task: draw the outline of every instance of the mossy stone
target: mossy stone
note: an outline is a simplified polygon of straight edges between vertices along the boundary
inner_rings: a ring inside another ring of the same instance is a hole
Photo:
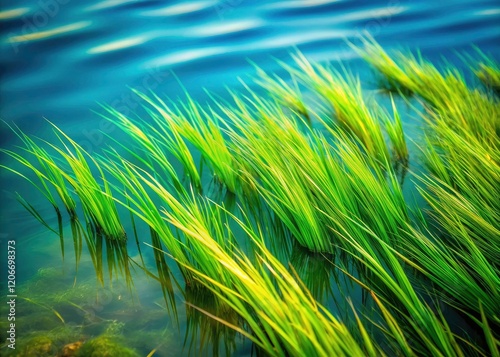
[[[126,347],[121,344],[118,338],[111,336],[99,336],[88,341],[83,344],[78,350],[74,356],[77,357],[112,357],[116,356],[125,357],[139,357],[139,354],[134,350]]]
[[[41,335],[43,336],[38,336],[34,337],[27,342],[22,351],[21,355],[26,356],[41,357],[50,356],[54,356],[57,352],[52,339],[47,336]]]

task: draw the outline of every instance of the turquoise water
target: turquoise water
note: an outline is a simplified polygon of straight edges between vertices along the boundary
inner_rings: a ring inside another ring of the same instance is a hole
[[[238,77],[245,79],[255,73],[251,61],[271,72],[281,73],[275,59],[291,63],[289,54],[297,48],[314,61],[341,60],[370,84],[370,72],[348,46],[346,40],[355,42],[361,33],[368,32],[386,49],[418,49],[430,60],[438,62],[443,55],[459,66],[464,66],[454,54],[472,51],[472,44],[495,57],[500,58],[500,5],[498,1],[329,1],[325,0],[261,1],[238,0],[185,2],[127,1],[78,2],[69,0],[37,1],[18,1],[14,4],[2,3],[0,45],[2,66],[0,108],[0,118],[21,128],[28,133],[44,137],[50,130],[45,118],[59,126],[89,152],[98,153],[110,143],[104,134],[119,137],[118,129],[104,122],[94,111],[100,111],[98,103],[107,103],[126,114],[141,110],[139,101],[131,95],[130,88],[146,91],[151,90],[172,98],[183,97],[184,87],[197,101],[208,99],[204,89],[223,96],[226,88],[242,89]],[[156,355],[189,355],[189,343],[183,348],[188,313],[183,304],[184,296],[177,292],[179,328],[175,327],[174,314],[167,313],[159,284],[139,269],[135,269],[133,294],[125,288],[107,288],[99,292],[109,297],[106,304],[95,305],[92,299],[84,299],[80,306],[101,321],[117,321],[127,337],[132,337],[136,322],[139,330],[152,333],[145,343],[136,346],[144,356],[160,345]],[[60,281],[59,290],[72,285],[75,273],[71,255],[71,243],[67,241],[66,258],[62,260],[57,236],[49,232],[16,202],[13,192],[17,191],[33,202],[43,215],[53,223],[51,207],[25,182],[2,171],[0,234],[2,251],[8,239],[18,241],[17,282],[21,283],[32,279],[40,268],[55,267],[58,271],[51,277]],[[78,284],[91,284],[94,274],[90,258],[84,250],[78,273]],[[2,139],[1,147],[10,147],[17,142],[3,124],[0,132]],[[236,339],[233,355],[247,355],[250,350],[249,343]],[[87,314],[72,316],[69,309],[65,317],[80,327]],[[154,258],[150,250],[143,247],[149,267],[154,268]],[[85,332],[88,337],[100,332],[89,323]],[[137,249],[131,241],[129,255],[137,261]],[[137,323],[140,316],[148,316],[151,322]],[[199,349],[200,337],[193,337],[195,350]],[[140,240],[150,242],[144,229]],[[208,347],[207,354],[212,354],[212,347]],[[65,236],[70,236],[69,225]]]

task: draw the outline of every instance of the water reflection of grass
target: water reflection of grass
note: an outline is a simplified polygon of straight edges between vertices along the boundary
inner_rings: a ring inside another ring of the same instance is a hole
[[[260,72],[259,84],[270,94],[267,99],[251,91],[240,95],[231,93],[232,102],[216,99],[212,107],[204,108],[190,99],[179,105],[164,102],[158,97],[137,93],[145,102],[152,120],[144,125],[108,108],[106,117],[117,122],[131,140],[124,148],[135,162],[128,160],[117,150],[91,160],[95,170],[87,169],[86,154],[67,137],[56,150],[71,167],[50,165],[71,185],[85,212],[84,219],[91,228],[85,234],[102,284],[104,245],[110,274],[116,270],[130,276],[128,254],[124,245],[123,224],[115,205],[120,204],[150,228],[158,274],[149,272],[163,285],[165,301],[171,311],[176,311],[174,287],[181,288],[188,303],[187,345],[192,346],[199,330],[201,349],[207,340],[215,354],[222,339],[227,353],[233,351],[235,331],[253,341],[258,350],[270,355],[325,356],[431,355],[452,356],[498,354],[500,317],[499,225],[500,169],[500,112],[497,98],[487,91],[469,87],[458,70],[451,68],[441,71],[418,56],[398,54],[395,60],[369,39],[358,52],[382,74],[386,89],[422,102],[424,109],[417,114],[425,118],[425,138],[419,145],[425,169],[411,173],[403,122],[394,103],[390,112],[365,99],[359,79],[307,61],[303,55],[296,56],[297,68],[286,67],[296,82],[294,86]],[[430,207],[427,212],[409,205],[403,194],[403,176],[410,175],[418,192]],[[190,150],[198,150],[222,191],[209,197],[204,191],[205,179]],[[445,309],[466,318],[472,329],[483,331],[477,339],[451,325]],[[363,290],[361,303],[353,304],[354,294],[348,288],[336,294],[330,284],[340,281],[339,274]],[[42,192],[55,185],[35,162],[25,163],[25,158],[9,150],[10,155],[29,168],[42,180]],[[323,109],[305,107],[298,90],[302,85],[316,92]],[[349,309],[349,314],[333,313],[318,302],[330,293],[340,309]],[[177,280],[161,253],[163,249],[176,262],[186,289]],[[494,66],[482,67],[480,76],[494,78],[498,73]],[[188,180],[182,180],[173,163],[176,159],[184,168]],[[291,249],[292,242],[309,251],[307,256]],[[44,160],[41,149],[32,149],[35,158]]]
[[[223,355],[230,356],[236,350],[236,340],[237,334],[235,330],[219,322],[211,316],[214,316],[236,326],[241,325],[240,318],[237,313],[215,295],[209,289],[196,289],[188,288],[183,292],[186,303],[186,330],[184,343],[188,348],[188,353],[192,353],[195,351],[205,351],[215,356]]]

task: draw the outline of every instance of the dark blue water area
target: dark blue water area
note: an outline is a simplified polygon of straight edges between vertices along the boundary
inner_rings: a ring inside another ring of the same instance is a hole
[[[473,83],[459,54],[475,54],[474,46],[496,59],[500,60],[500,4],[498,0],[482,1],[410,1],[400,0],[366,1],[310,0],[268,1],[230,0],[183,1],[109,0],[84,2],[57,0],[42,2],[21,0],[14,2],[0,1],[0,119],[25,131],[48,140],[54,139],[49,120],[61,128],[91,153],[99,153],[111,143],[107,135],[119,140],[124,137],[117,128],[99,116],[100,103],[110,105],[126,114],[141,113],[141,101],[130,92],[132,88],[144,92],[153,91],[167,98],[185,99],[184,89],[196,100],[204,102],[210,99],[205,90],[227,99],[227,88],[237,91],[245,90],[239,79],[251,83],[255,63],[267,72],[287,76],[276,60],[292,65],[291,55],[300,49],[311,61],[330,62],[340,68],[339,62],[359,77],[370,96],[377,85],[372,72],[346,42],[358,43],[362,34],[370,34],[387,50],[420,51],[425,58],[435,63],[443,63],[443,57],[463,70]],[[21,247],[17,274],[19,282],[30,280],[40,268],[51,266],[73,273],[70,241],[67,247],[67,257],[62,262],[58,237],[43,227],[17,201],[13,192],[18,192],[35,205],[52,226],[57,224],[51,206],[25,181],[3,169],[0,173],[0,237],[2,252],[7,240],[15,238]],[[152,307],[162,296],[159,286],[136,271],[134,277],[142,305]],[[422,135],[422,125],[409,105],[402,102],[398,104],[410,140]],[[12,149],[19,142],[6,125],[0,124],[0,147]],[[84,254],[78,276],[87,279],[94,274],[89,256]],[[182,349],[183,334],[172,337],[175,355],[187,355],[188,351]],[[238,342],[239,355],[248,355],[248,343]],[[134,240],[129,239],[130,256],[138,257]],[[140,226],[141,241],[149,241],[147,228]],[[0,154],[1,164],[13,163],[4,154]],[[179,320],[186,316],[186,310],[180,303]],[[379,103],[390,104],[389,98],[378,98]],[[144,259],[154,265],[151,252]],[[66,237],[72,236],[69,226],[65,226]],[[146,355],[156,346],[140,350]]]

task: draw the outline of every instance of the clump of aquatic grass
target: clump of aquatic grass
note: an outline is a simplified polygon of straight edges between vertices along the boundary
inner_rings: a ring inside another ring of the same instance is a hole
[[[183,105],[179,111],[180,115],[176,116],[176,122],[179,132],[197,148],[211,167],[217,179],[225,185],[230,192],[235,193],[237,192],[239,185],[237,162],[234,159],[228,147],[228,145],[220,128],[214,117],[189,98],[187,105]]]
[[[335,112],[335,118],[340,126],[356,137],[363,145],[366,151],[383,163],[390,157],[382,131],[385,127],[393,147],[393,158],[395,162],[407,163],[409,154],[403,132],[401,119],[394,104],[392,108],[394,119],[374,102],[368,103],[363,94],[359,78],[355,77],[344,69],[344,75],[328,67],[310,63],[302,54],[293,57],[299,68],[292,70],[289,66],[285,66],[304,83],[321,95],[333,108]],[[331,130],[330,126],[326,125],[327,129]]]
[[[193,235],[200,236],[208,236],[213,237],[213,244],[217,244],[220,248],[229,253],[238,246],[231,229],[229,227],[228,218],[225,212],[219,209],[212,203],[206,200],[198,198],[193,195],[189,197],[184,197],[179,200],[164,190],[160,189],[159,194],[162,200],[168,205],[168,209],[163,209],[162,211],[166,220],[171,224],[179,229],[184,235],[184,245],[190,258],[190,266],[212,276],[218,276],[218,281],[227,284],[228,278],[225,273],[221,268],[220,262],[210,259],[205,246],[201,244],[197,239],[192,239]],[[152,184],[146,180],[144,182],[148,185]]]
[[[153,200],[153,195],[143,183],[140,175],[143,171],[138,168],[116,154],[109,160],[103,163],[106,169],[122,186],[124,190],[123,194],[127,200],[126,204],[123,202],[120,203],[124,205],[137,217],[148,225],[161,239],[168,251],[178,259],[182,263],[189,264],[189,258],[186,253],[182,243],[176,238],[171,228],[164,219],[161,213],[159,204]],[[192,280],[190,271],[181,270],[184,280],[189,284]],[[158,189],[163,188],[162,184],[158,182]]]
[[[355,48],[365,60],[376,68],[382,75],[415,93],[431,106],[431,110],[437,113],[452,128],[458,132],[467,132],[471,133],[481,140],[488,140],[492,137],[488,133],[500,131],[500,107],[488,95],[476,89],[469,89],[462,75],[457,69],[449,67],[443,70],[444,74],[432,64],[426,61],[419,55],[418,57],[408,54],[399,53],[395,55],[396,61],[392,58],[374,41],[366,39],[363,48]]]
[[[311,200],[312,192],[299,186],[306,180],[297,169],[298,164],[312,165],[315,153],[307,141],[306,137],[301,134],[296,124],[288,118],[278,106],[271,103],[255,103],[256,110],[262,110],[255,116],[260,116],[261,121],[257,120],[243,101],[237,101],[238,110],[231,108],[222,108],[232,126],[227,128],[234,143],[239,157],[246,162],[251,171],[241,172],[246,178],[247,185],[260,188],[261,194],[270,206],[286,225],[300,244],[312,250],[319,251],[329,251],[332,243],[325,239],[325,230],[321,226]],[[301,160],[295,163],[291,160]]]
[[[472,133],[456,129],[447,124],[452,118],[443,119],[442,116],[433,115],[428,121],[429,129],[425,145],[422,149],[424,156],[424,162],[430,171],[430,175],[422,177],[421,180],[425,188],[422,192],[425,198],[431,206],[435,216],[448,234],[460,236],[462,227],[473,237],[480,246],[484,247],[484,253],[493,258],[496,250],[491,250],[493,242],[498,241],[494,232],[489,227],[500,229],[499,223],[500,217],[498,213],[500,209],[498,198],[500,194],[500,158],[499,154],[500,140],[496,132],[485,133],[480,139]],[[497,116],[490,117],[481,119],[486,122],[499,120]],[[455,226],[453,215],[462,222],[460,226]],[[474,111],[477,107],[471,107],[470,111]]]
[[[103,106],[109,116],[104,116],[106,119],[111,120],[119,126],[136,145],[131,145],[130,141],[126,143],[115,140],[121,147],[125,149],[128,153],[152,172],[156,174],[158,178],[174,184],[176,190],[182,191],[183,187],[172,164],[166,153],[163,149],[168,142],[168,136],[166,139],[161,135],[157,135],[151,130],[146,130],[152,127],[147,124],[138,123],[132,121],[123,114],[108,106]],[[166,174],[166,177],[160,174],[162,173]]]
[[[400,96],[408,98],[413,97],[415,93],[408,88],[401,84],[401,83],[390,77],[385,76],[381,73],[377,71],[373,71],[375,78],[375,86],[379,94],[385,95],[396,96]]]
[[[396,108],[393,98],[391,97],[392,110],[393,114],[393,120],[390,119],[389,115],[387,115],[383,118],[384,126],[392,145],[392,156],[396,163],[400,163],[405,167],[408,163],[409,157],[409,153],[404,132],[403,127],[402,121],[401,117]]]
[[[276,75],[272,76],[268,75],[265,71],[258,67],[256,67],[258,76],[254,83],[267,90],[271,97],[275,99],[280,104],[290,109],[294,112],[302,116],[309,121],[311,120],[308,111],[308,109],[305,104],[300,93],[296,80],[293,81],[293,86],[289,84],[283,79]]]
[[[439,309],[436,313],[419,295],[411,283],[411,279],[405,267],[405,258],[393,248],[382,238],[378,237],[368,226],[360,227],[367,232],[363,236],[357,232],[353,235],[345,229],[336,233],[352,248],[348,252],[363,266],[367,269],[368,277],[363,279],[357,279],[346,271],[354,280],[358,281],[361,286],[371,292],[372,297],[379,308],[387,326],[381,327],[385,334],[392,337],[393,354],[402,353],[406,355],[420,354],[424,355],[463,356],[464,354],[458,343],[458,338],[454,335]],[[366,239],[366,235],[371,235],[371,240]],[[331,217],[332,221],[337,218]],[[378,245],[373,244],[378,241]]]
[[[33,156],[36,162],[31,162],[22,155],[8,150],[2,150],[23,165],[31,169],[41,181],[42,187],[37,186],[33,181],[17,171],[7,168],[30,181],[44,194],[59,213],[56,201],[49,188],[48,182],[54,187],[72,219],[76,219],[76,205],[72,193],[76,194],[81,202],[87,221],[92,223],[97,232],[103,234],[107,237],[119,239],[124,238],[125,234],[119,218],[109,185],[105,178],[104,174],[97,161],[85,152],[85,150],[53,124],[55,133],[60,142],[62,147],[43,141],[46,145],[54,150],[61,158],[56,158],[26,135],[20,131],[16,134],[21,138],[25,145],[22,151]],[[97,181],[87,161],[86,157],[92,162],[98,171],[103,182],[103,188]],[[72,188],[71,192],[67,185],[69,184]],[[63,165],[64,160],[68,166]]]
[[[363,97],[361,85],[359,79],[349,74],[345,70],[347,78],[344,78],[340,73],[321,65],[310,63],[302,54],[294,56],[298,69],[292,70],[294,74],[332,105],[335,114],[335,118],[339,125],[355,136],[361,142],[368,153],[382,162],[386,162],[390,158],[389,153],[382,130],[381,122],[385,115],[378,106],[374,103],[370,106],[367,105]]]
[[[203,246],[207,255],[211,260],[219,262],[229,280],[223,283],[219,278],[219,274],[211,275],[192,268],[198,279],[241,316],[243,317],[251,330],[251,333],[229,322],[212,315],[205,311],[208,315],[224,323],[247,337],[268,354],[274,356],[290,355],[295,356],[313,355],[318,356],[374,356],[381,352],[367,334],[361,333],[362,345],[352,333],[322,306],[318,304],[301,284],[260,242],[264,240],[253,230],[242,224],[243,229],[250,235],[258,251],[259,261],[253,264],[244,253],[238,250],[229,253],[208,235],[190,234],[190,230],[177,222],[178,227]],[[360,331],[365,331],[362,322],[358,320]]]
[[[465,308],[475,312],[477,318],[481,312],[480,308],[487,312],[488,319],[496,324],[500,323],[500,289],[500,270],[498,269],[500,261],[499,239],[500,235],[500,207],[498,199],[500,195],[500,158],[498,150],[484,143],[499,141],[496,133],[492,132],[490,140],[480,140],[473,135],[454,131],[440,121],[430,126],[434,138],[428,138],[423,151],[430,174],[418,178],[423,185],[419,190],[430,207],[430,215],[434,220],[437,230],[434,234],[427,232],[430,239],[425,237],[423,233],[413,232],[406,240],[405,246],[414,261],[420,264],[421,270],[444,291],[446,301],[459,308]]]
[[[241,172],[249,186],[254,187],[283,222],[301,245],[313,251],[322,252],[331,252],[336,241],[322,212],[331,212],[333,216],[352,217],[360,221],[374,222],[380,230],[388,230],[395,234],[399,225],[406,220],[405,213],[405,206],[401,191],[394,174],[391,170],[387,171],[374,164],[371,157],[365,154],[361,143],[355,143],[346,135],[337,133],[333,145],[321,134],[307,127],[302,131],[297,122],[286,116],[281,108],[254,95],[247,103],[236,98],[236,108],[224,108],[229,124],[227,129],[241,160],[245,160],[251,172]],[[357,227],[347,220],[341,224],[357,229]]]
[[[498,268],[500,253],[498,247],[500,232],[499,221],[500,171],[498,151],[499,146],[500,110],[494,99],[477,90],[469,89],[460,74],[451,68],[442,73],[421,58],[399,55],[398,66],[378,45],[370,43],[363,51],[369,55],[369,61],[386,75],[407,86],[431,106],[424,114],[427,124],[427,134],[422,149],[425,164],[431,173],[416,176],[422,186],[418,189],[430,207],[429,215],[433,223],[433,228],[416,229],[409,226],[400,237],[401,242],[398,246],[403,254],[401,258],[432,281],[435,287],[434,294],[447,304],[464,312],[485,331],[485,336],[495,340],[499,337],[489,325],[497,326],[499,322],[499,284],[500,272]],[[490,345],[492,355],[499,352]]]
[[[93,158],[78,144],[54,125],[56,135],[60,141],[63,149],[53,144],[49,144],[67,163],[72,171],[71,173],[64,171],[57,166],[55,169],[60,169],[61,174],[70,184],[82,203],[83,210],[87,221],[92,223],[93,227],[98,234],[103,234],[106,238],[115,239],[125,239],[126,235],[120,220],[119,216],[110,186],[99,163]],[[95,177],[89,162],[93,165],[98,172],[104,186],[99,184]]]
[[[475,72],[478,77],[486,86],[492,88],[497,94],[500,90],[500,69],[496,66],[489,66],[485,64],[480,64],[479,69]]]
[[[500,252],[498,248],[500,233],[498,225],[498,210],[486,206],[476,207],[473,201],[455,190],[444,182],[434,177],[421,178],[426,188],[420,190],[431,207],[430,213],[438,227],[438,231],[423,227],[419,229],[410,227],[400,236],[401,242],[398,246],[403,260],[430,280],[433,284],[433,294],[446,304],[464,313],[484,331],[484,338],[496,343],[488,343],[489,352],[493,355],[498,355],[499,335],[495,332],[500,324],[500,277],[499,262]]]
[[[239,187],[237,164],[230,151],[226,140],[215,118],[188,96],[187,103],[182,103],[178,105],[172,104],[168,105],[156,95],[151,97],[138,93],[144,100],[154,108],[156,112],[153,116],[161,131],[161,135],[169,132],[171,136],[167,135],[169,151],[173,153],[185,167],[186,171],[194,181],[196,186],[201,186],[199,175],[190,152],[182,138],[186,140],[199,150],[203,158],[209,165],[218,181],[225,185],[228,191],[236,193]]]
[[[19,148],[24,154],[24,156],[14,151],[2,149],[0,151],[6,154],[33,172],[40,181],[41,186],[37,185],[34,181],[19,171],[3,165],[0,166],[14,173],[30,182],[52,205],[56,213],[58,221],[58,232],[54,231],[44,219],[35,207],[28,201],[17,193],[17,199],[36,219],[49,229],[55,232],[59,234],[60,239],[61,251],[63,259],[65,254],[64,243],[64,233],[62,217],[57,201],[52,192],[53,189],[57,192],[58,196],[72,220],[76,219],[76,204],[67,186],[67,183],[63,176],[54,159],[48,152],[27,135],[18,128],[9,127],[23,143],[25,145]],[[78,261],[78,254],[77,245],[75,245],[75,252]],[[31,157],[31,160],[25,156]]]
[[[483,62],[479,63],[478,68],[474,70],[474,73],[485,86],[492,89],[495,93],[500,94],[500,68],[498,64],[492,59],[481,53]]]
[[[463,136],[444,126],[438,125],[432,127],[435,132],[435,137],[428,137],[426,145],[423,149],[425,163],[429,168],[433,177],[447,185],[452,189],[463,195],[478,208],[489,208],[493,211],[497,211],[500,207],[497,198],[499,193],[500,157],[495,146],[485,145],[472,135]],[[488,218],[491,222],[495,222],[495,216]]]
[[[368,63],[372,65],[386,80],[387,85],[394,89],[392,91],[398,91],[397,86],[401,86],[406,91],[412,93],[414,89],[418,89],[417,85],[412,81],[411,77],[407,74],[403,68],[399,66],[395,60],[385,52],[381,46],[373,40],[365,39],[363,42],[364,46],[362,49],[354,47]],[[404,56],[400,53],[397,58],[399,60]]]
[[[314,355],[320,356],[341,355],[384,355],[384,351],[369,337],[361,320],[357,318],[357,332],[351,332],[316,301],[296,276],[287,269],[262,245],[263,237],[259,236],[259,229],[255,230],[236,220],[250,236],[257,251],[258,261],[254,263],[245,254],[238,250],[229,253],[208,235],[195,233],[179,221],[174,223],[180,229],[205,247],[203,260],[207,257],[220,263],[226,277],[223,282],[219,279],[221,272],[214,276],[215,271],[209,270],[205,273],[190,267],[201,283],[205,285],[240,315],[244,318],[252,333],[201,308],[206,314],[240,332],[269,354],[278,356],[286,353],[293,356]],[[409,355],[430,353],[434,355],[464,355],[442,316],[436,313],[417,296],[402,266],[393,250],[384,242],[380,241],[386,253],[385,262],[378,259],[378,252],[364,245],[365,240],[359,244],[349,236],[348,241],[362,257],[361,261],[374,273],[381,285],[372,287],[382,294],[379,298],[376,293],[371,292],[388,327],[380,327],[391,340],[396,349],[393,353],[404,353]],[[393,315],[387,306],[392,307],[396,297],[398,304],[395,308],[397,315]],[[396,316],[403,319],[404,323],[410,326],[411,330],[404,329]],[[388,269],[385,265],[388,260],[392,263]],[[408,309],[402,312],[401,307]]]
[[[133,213],[151,227],[163,242],[168,252],[178,260],[186,285],[191,286],[194,282],[191,271],[181,268],[187,266],[194,266],[204,271],[211,270],[218,271],[218,264],[209,259],[202,259],[205,250],[194,240],[183,239],[181,235],[175,235],[172,228],[181,225],[189,230],[190,234],[206,234],[217,238],[218,243],[230,250],[235,243],[231,232],[220,215],[220,211],[212,209],[209,203],[200,204],[194,193],[185,191],[179,192],[175,195],[171,192],[172,186],[166,185],[157,180],[154,175],[130,163],[116,155],[114,159],[105,164],[107,169],[126,189],[124,193],[130,205],[122,203]],[[157,197],[159,202],[154,202],[152,197]],[[213,224],[209,222],[222,222],[219,224]]]
[[[228,325],[251,339],[271,355],[281,355],[286,351],[294,355],[309,355],[313,353],[319,356],[344,355],[376,355],[376,350],[368,336],[364,334],[362,338],[367,343],[362,347],[353,335],[340,323],[322,307],[318,305],[302,286],[293,277],[264,247],[260,248],[264,258],[260,264],[253,264],[249,258],[236,248],[230,234],[221,209],[206,202],[201,202],[193,197],[189,198],[181,196],[178,200],[148,174],[137,170],[129,164],[124,164],[135,179],[139,178],[145,185],[158,194],[167,206],[162,212],[166,220],[186,235],[185,243],[181,243],[185,250],[189,252],[189,256],[172,254],[179,264],[192,273],[199,282],[206,286],[241,316],[250,326],[252,334],[226,321]],[[246,233],[253,237],[254,244],[259,245],[263,238],[255,235],[254,231],[242,226]],[[167,246],[171,238],[168,232],[166,237],[160,236]],[[278,281],[279,288],[275,287],[273,281]],[[292,313],[289,309],[291,305],[295,306]],[[206,312],[217,320],[221,319]],[[270,270],[273,276],[268,276]]]
[[[498,247],[500,243],[500,226],[498,222],[500,221],[499,211],[497,207],[488,206],[486,201],[484,205],[480,206],[470,198],[454,190],[443,182],[434,178],[425,180],[425,190],[421,191],[432,209],[431,214],[438,223],[440,228],[448,235],[452,237],[467,237],[464,243],[471,239],[488,261],[493,264],[500,264],[500,257]],[[460,243],[456,245],[460,248]]]
[[[49,201],[56,211],[58,216],[60,216],[60,211],[56,200],[52,193],[53,188],[56,192],[71,218],[76,216],[76,203],[68,188],[65,180],[54,158],[43,148],[30,137],[18,128],[10,127],[17,137],[23,142],[24,146],[19,148],[25,154],[34,159],[30,161],[26,156],[10,150],[1,149],[1,151],[9,156],[35,173],[42,186],[38,186],[30,179],[20,172],[1,164],[1,167],[13,172],[27,180],[37,188]]]
[[[427,231],[425,234],[412,228],[403,240],[402,247],[403,253],[412,266],[431,280],[436,286],[434,293],[438,295],[442,301],[456,308],[476,312],[479,317],[480,307],[486,312],[488,320],[496,325],[500,324],[500,276],[495,264],[489,261],[487,257],[471,236],[465,230],[459,235],[454,236],[451,241],[436,236]],[[454,223],[460,228],[464,228],[460,221],[456,219]]]

